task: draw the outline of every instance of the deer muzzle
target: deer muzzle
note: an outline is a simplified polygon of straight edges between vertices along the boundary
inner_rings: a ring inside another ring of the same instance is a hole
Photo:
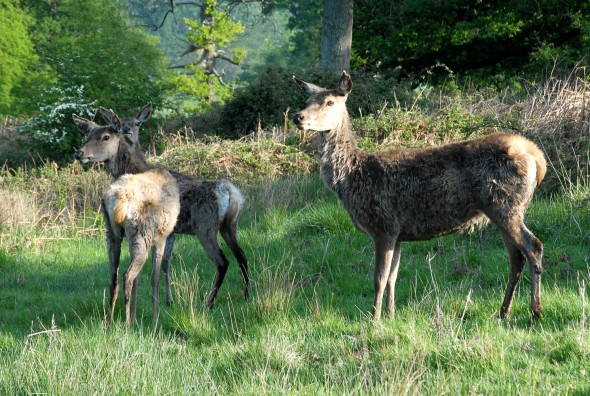
[[[79,160],[80,162],[85,163],[89,161],[89,160],[85,155],[84,151],[80,150],[74,154],[75,159]]]
[[[304,115],[300,112],[301,113],[297,113],[294,115],[292,120],[295,125],[300,129],[304,129],[303,121],[304,119]]]

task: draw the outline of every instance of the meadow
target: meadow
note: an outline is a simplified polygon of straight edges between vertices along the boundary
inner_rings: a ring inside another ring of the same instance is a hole
[[[404,243],[396,291],[396,314],[374,323],[369,316],[373,299],[373,247],[369,238],[356,230],[341,206],[320,180],[308,141],[302,137],[299,151],[284,143],[285,138],[254,136],[251,141],[227,142],[214,139],[199,143],[171,136],[163,153],[149,156],[149,161],[212,177],[224,174],[241,184],[247,200],[238,235],[250,263],[252,283],[251,299],[243,299],[241,276],[234,260],[212,310],[204,308],[215,270],[194,236],[178,236],[172,262],[173,305],[160,304],[160,318],[156,326],[151,325],[150,261],[141,272],[137,325],[126,331],[121,294],[113,326],[107,326],[109,272],[103,225],[98,203],[108,178],[101,166],[83,167],[76,162],[62,168],[50,162],[16,170],[3,170],[0,181],[0,394],[337,394],[465,394],[580,395],[590,393],[590,314],[588,304],[590,221],[587,147],[572,157],[555,147],[546,184],[533,199],[525,220],[529,228],[544,242],[545,251],[542,284],[543,318],[532,322],[529,310],[530,288],[527,266],[517,291],[511,317],[500,321],[498,314],[508,277],[509,261],[497,231],[492,225],[471,234],[455,234],[428,241]],[[446,114],[444,118],[422,118],[419,129],[402,129],[360,136],[362,146],[368,149],[398,144],[404,133],[414,136],[406,145],[433,144],[464,137],[436,134],[437,127],[447,131],[470,130],[472,118]],[[391,110],[387,124],[406,122],[416,126],[416,112]],[[549,144],[562,138],[554,133],[550,139],[535,139],[551,152]],[[358,121],[357,128],[378,122],[368,116]],[[128,263],[128,250],[124,247],[121,273]]]

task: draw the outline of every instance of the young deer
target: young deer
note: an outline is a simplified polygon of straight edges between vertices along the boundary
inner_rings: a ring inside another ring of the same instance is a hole
[[[166,302],[171,303],[171,292],[169,266],[176,233],[195,234],[209,257],[215,263],[217,271],[212,290],[206,306],[211,307],[222,283],[230,263],[218,244],[217,235],[220,234],[237,260],[242,273],[244,284],[244,297],[248,297],[249,276],[247,259],[238,242],[237,235],[237,225],[243,205],[243,197],[239,189],[227,180],[204,180],[184,175],[174,171],[170,171],[177,183],[180,195],[180,213],[174,230],[167,240],[162,263],[166,286]],[[149,167],[143,155],[138,155],[139,147],[138,138],[139,126],[149,115],[147,108],[151,111],[151,103],[138,114],[138,122],[131,122],[132,127],[126,135],[122,130],[121,123],[112,111],[101,108],[103,115],[111,124],[108,128],[100,127],[93,122],[74,115],[73,118],[80,131],[86,134],[86,143],[76,154],[77,159],[95,162],[103,162],[113,178],[117,178],[124,174],[134,174],[143,172]]]
[[[519,282],[526,258],[529,262],[531,274],[531,309],[534,317],[541,317],[541,299],[540,295],[543,245],[527,228],[523,222],[524,214],[536,187],[542,180],[546,171],[546,161],[544,155],[535,144],[518,135],[496,134],[474,140],[421,149],[399,149],[372,154],[359,150],[352,132],[345,103],[352,88],[351,77],[344,71],[336,89],[327,90],[293,77],[301,88],[311,96],[307,101],[305,109],[294,115],[293,122],[301,129],[318,131],[320,169],[323,180],[338,197],[357,228],[371,236],[374,242],[376,262],[374,278],[375,288],[373,319],[380,319],[383,295],[387,289],[386,313],[390,315],[394,313],[394,291],[401,251],[401,242],[427,239],[458,231],[469,231],[490,221],[498,227],[509,256],[511,271],[500,313],[501,318],[509,315],[515,290]]]
[[[153,324],[157,322],[158,315],[160,267],[168,236],[172,233],[180,211],[179,192],[176,180],[168,171],[162,169],[143,167],[140,173],[123,175],[112,183],[104,193],[101,203],[101,207],[105,220],[109,260],[111,271],[110,302],[110,319],[112,323],[118,291],[118,272],[120,261],[121,246],[123,237],[127,237],[131,260],[124,277],[124,288],[126,323],[129,328],[131,321],[136,322],[136,304],[139,274],[148,256],[148,250],[152,248],[153,273],[152,271]],[[76,152],[76,157],[83,163],[91,161],[98,162],[108,158],[108,151],[104,150],[92,156],[86,156]],[[92,132],[106,142],[114,132],[108,127],[94,125]],[[125,141],[121,139],[121,144],[127,145]]]

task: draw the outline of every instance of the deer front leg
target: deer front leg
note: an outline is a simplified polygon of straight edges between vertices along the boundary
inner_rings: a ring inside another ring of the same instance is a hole
[[[169,270],[170,266],[170,262],[173,250],[175,239],[175,234],[170,234],[166,240],[164,252],[162,260],[162,270],[164,274],[166,293],[166,304],[170,306],[172,302],[171,287],[171,282]]]
[[[376,262],[374,278],[375,290],[375,294],[373,310],[373,320],[379,320],[381,316],[382,302],[387,282],[390,277],[391,269],[391,265],[394,249],[396,242],[397,236],[381,235],[374,237],[375,249],[375,256]]]
[[[109,323],[112,323],[114,316],[114,311],[119,289],[118,282],[118,273],[120,262],[121,245],[122,239],[119,234],[110,229],[107,222],[107,244],[111,277],[109,311]]]

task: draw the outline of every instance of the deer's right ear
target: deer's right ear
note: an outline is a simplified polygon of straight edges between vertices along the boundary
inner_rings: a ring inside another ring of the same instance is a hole
[[[343,96],[347,95],[351,92],[352,88],[352,81],[350,75],[347,74],[346,71],[343,71],[342,75],[339,81],[339,84],[337,89],[339,93]]]
[[[117,130],[119,129],[120,125],[120,121],[118,116],[110,109],[105,108],[100,106],[99,110],[102,116],[110,125],[112,129]]]
[[[299,79],[294,76],[292,77],[295,81],[304,92],[310,96],[312,96],[318,93],[319,92],[326,90],[325,89]]]
[[[78,116],[79,115],[73,114],[72,113],[72,118],[80,132],[81,132],[86,135],[90,133],[97,126],[94,122]]]

